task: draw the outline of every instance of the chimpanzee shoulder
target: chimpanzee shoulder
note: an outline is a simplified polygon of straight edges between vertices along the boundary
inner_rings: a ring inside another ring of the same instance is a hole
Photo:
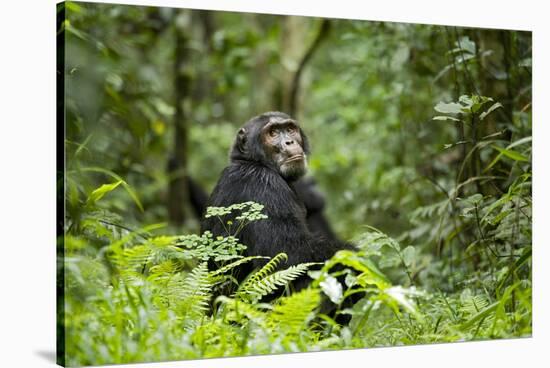
[[[255,162],[242,161],[233,162],[224,169],[216,186],[211,196],[209,206],[214,206],[218,207],[251,201],[264,205],[264,212],[270,218],[279,217],[294,218],[296,214],[305,218],[305,208],[302,201],[298,197],[294,190],[276,171]]]

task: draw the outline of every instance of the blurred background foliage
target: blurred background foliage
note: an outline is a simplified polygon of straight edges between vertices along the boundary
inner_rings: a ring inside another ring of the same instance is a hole
[[[65,41],[65,122],[67,241],[79,250],[79,236],[93,227],[95,249],[113,242],[112,231],[124,233],[161,223],[153,233],[174,234],[197,232],[199,220],[190,207],[189,178],[208,194],[228,161],[228,152],[238,127],[251,117],[270,110],[286,111],[298,119],[311,140],[310,173],[327,199],[325,211],[336,233],[342,238],[380,248],[379,265],[394,283],[453,293],[484,291],[483,305],[502,296],[505,287],[521,281],[524,294],[530,298],[531,198],[531,33],[527,32],[318,18],[68,2],[59,6],[66,14],[59,31]],[[399,241],[403,250],[393,254],[373,240],[369,225]],[[105,188],[100,205],[89,194],[107,182],[121,189]],[[509,334],[520,335],[530,332],[530,309],[522,328]]]

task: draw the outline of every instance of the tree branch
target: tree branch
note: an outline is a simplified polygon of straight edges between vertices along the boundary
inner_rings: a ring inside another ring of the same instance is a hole
[[[299,90],[300,81],[301,75],[305,67],[313,55],[320,45],[323,40],[327,36],[330,29],[330,21],[326,19],[323,19],[318,33],[315,39],[306,52],[303,57],[293,77],[290,94],[290,103],[289,112],[291,116],[295,116],[297,108],[297,101]]]

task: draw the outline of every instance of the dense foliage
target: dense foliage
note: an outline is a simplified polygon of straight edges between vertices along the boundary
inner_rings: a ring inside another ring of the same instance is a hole
[[[531,301],[531,34],[525,32],[247,14],[211,12],[101,4],[69,3],[58,5],[62,20],[58,34],[64,44],[65,122],[65,168],[59,186],[65,207],[64,234],[59,240],[60,331],[64,337],[59,359],[70,365],[119,363],[458,341],[531,336],[532,324]],[[178,177],[190,176],[203,188],[210,191],[227,161],[227,153],[238,126],[250,117],[268,110],[292,110],[311,139],[310,171],[327,197],[326,213],[338,235],[357,244],[357,252],[341,251],[323,265],[304,264],[285,268],[286,254],[280,254],[238,284],[232,276],[234,268],[253,259],[242,255],[246,246],[239,243],[238,232],[252,221],[265,221],[262,203],[240,203],[227,208],[209,208],[207,215],[223,219],[229,212],[238,213],[239,224],[228,224],[234,236],[214,239],[210,233],[197,234],[199,219],[191,214],[187,197],[175,203],[171,186]],[[338,325],[325,309],[329,299],[339,313],[352,316],[348,325]],[[298,293],[287,285],[307,273],[313,284]],[[207,266],[209,261],[224,261],[225,267],[212,271]],[[282,291],[286,292],[267,304],[261,297]],[[173,217],[170,206],[180,205],[184,217]],[[352,307],[344,303],[352,295],[363,295]],[[173,171],[168,163],[175,157],[180,161]]]

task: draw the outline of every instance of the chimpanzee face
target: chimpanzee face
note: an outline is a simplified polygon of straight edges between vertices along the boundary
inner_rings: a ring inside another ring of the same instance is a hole
[[[294,180],[304,175],[307,167],[307,159],[304,151],[302,134],[300,129],[295,121],[289,118],[280,116],[270,117],[270,119],[263,127],[260,132],[261,140],[266,155],[275,165],[283,177],[288,180]]]
[[[279,112],[268,112],[252,118],[239,130],[230,154],[231,161],[245,161],[258,162],[277,171],[286,181],[294,181],[305,174],[307,166],[307,155],[309,151],[309,145],[307,137],[294,120],[286,114]]]

